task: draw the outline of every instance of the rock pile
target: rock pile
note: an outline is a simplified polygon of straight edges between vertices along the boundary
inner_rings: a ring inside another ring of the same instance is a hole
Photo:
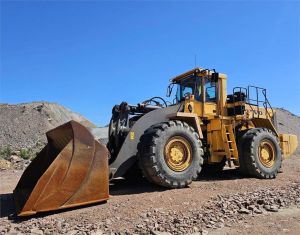
[[[252,192],[238,193],[231,195],[219,195],[210,199],[202,208],[195,205],[191,205],[187,202],[183,202],[182,206],[187,208],[184,212],[180,212],[173,210],[164,210],[161,208],[156,208],[143,212],[139,215],[140,219],[135,222],[132,227],[120,231],[116,230],[115,223],[124,219],[117,216],[93,222],[83,214],[75,218],[58,218],[50,219],[46,217],[34,218],[24,221],[16,219],[16,223],[9,223],[9,221],[2,221],[0,234],[14,233],[49,234],[57,233],[61,234],[149,234],[159,235],[166,234],[192,234],[196,235],[207,234],[210,230],[219,228],[228,227],[235,223],[240,223],[246,220],[248,216],[259,216],[263,214],[273,213],[285,207],[296,204],[300,204],[300,182],[294,182],[282,188],[274,188],[262,189]]]
[[[56,103],[42,102],[34,102],[32,103],[26,103],[13,105],[5,104],[0,104],[0,128],[1,132],[0,137],[0,150],[9,147],[12,151],[24,149],[34,148],[38,145],[43,145],[46,141],[45,133],[49,130],[71,120],[77,121],[88,127],[94,127],[96,126],[81,115],[70,110]]]
[[[177,214],[173,212],[160,212],[162,211],[153,212],[151,217],[145,220],[135,228],[135,232],[140,233],[144,232],[149,233],[155,231],[164,231],[169,232],[172,234],[190,234],[197,233],[206,229],[213,229],[222,228],[226,226],[229,227],[233,224],[246,219],[247,215],[255,216],[272,212],[276,212],[280,209],[293,204],[300,203],[300,182],[294,182],[288,188],[280,189],[264,189],[253,192],[239,193],[231,195],[220,195],[208,201],[206,205],[202,208],[193,208],[187,209],[188,212],[181,214]]]

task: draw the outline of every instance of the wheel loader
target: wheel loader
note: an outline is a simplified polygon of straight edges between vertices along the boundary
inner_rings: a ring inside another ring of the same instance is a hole
[[[113,107],[109,126],[108,141],[105,147],[93,134],[91,130],[73,120],[46,133],[48,143],[32,162],[24,172],[14,191],[15,204],[18,216],[32,215],[38,212],[50,211],[105,201],[109,198],[109,180],[120,177],[138,177],[139,171],[149,182],[168,188],[185,188],[195,180],[202,169],[216,173],[224,168],[226,163],[231,167],[237,167],[242,174],[265,179],[274,179],[280,170],[283,159],[287,159],[297,148],[297,135],[278,133],[276,126],[276,115],[267,98],[266,89],[253,86],[243,87],[235,87],[229,95],[226,91],[226,75],[209,69],[195,68],[171,79],[167,94],[168,98],[177,87],[175,98],[172,102],[168,102],[158,96],[135,105],[129,105],[126,101]]]

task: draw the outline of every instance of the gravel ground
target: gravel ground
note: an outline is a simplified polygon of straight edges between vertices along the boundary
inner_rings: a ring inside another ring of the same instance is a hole
[[[36,234],[140,234],[233,234],[240,234],[239,232],[247,230],[252,234],[299,234],[299,229],[300,214],[297,210],[300,205],[300,158],[295,156],[284,162],[283,171],[275,180],[261,180],[253,178],[242,178],[236,170],[226,169],[218,176],[203,175],[188,188],[177,190],[166,190],[143,181],[135,182],[128,182],[122,179],[112,182],[110,189],[111,198],[107,203],[84,207],[77,209],[61,211],[57,213],[46,213],[26,219],[18,219],[13,214],[14,210],[11,193],[22,171],[10,170],[0,172],[2,183],[0,188],[1,198],[0,234],[29,234]],[[277,214],[284,213],[291,210],[293,215],[285,217],[290,223],[277,221]],[[269,222],[262,225],[261,220],[266,220]],[[269,223],[277,224],[273,228]],[[255,225],[249,229],[251,223]],[[259,225],[256,230],[256,222]],[[285,224],[289,224],[288,228]]]

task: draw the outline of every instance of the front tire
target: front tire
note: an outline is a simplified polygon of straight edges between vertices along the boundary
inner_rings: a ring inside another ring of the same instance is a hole
[[[202,145],[199,136],[191,126],[184,122],[178,121],[170,121],[155,125],[146,130],[138,146],[138,158],[140,167],[145,177],[151,182],[169,188],[183,188],[190,184],[192,180],[196,179],[201,170],[201,167],[203,163],[203,154]]]
[[[242,155],[241,157],[249,174],[256,177],[268,179],[269,178],[275,178],[280,170],[282,162],[282,157],[281,152],[280,145],[277,138],[271,130],[264,128],[255,128],[246,132],[243,137],[242,150]]]

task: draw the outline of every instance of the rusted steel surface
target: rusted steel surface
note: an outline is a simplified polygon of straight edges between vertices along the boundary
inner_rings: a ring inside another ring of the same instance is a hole
[[[90,132],[82,125],[74,121],[69,122],[50,131],[47,134],[48,143],[45,148],[41,151],[24,172],[14,191],[14,197],[18,216],[32,215],[38,212],[55,210],[78,206],[107,200],[109,196],[108,163],[108,151],[105,146],[96,141]]]

